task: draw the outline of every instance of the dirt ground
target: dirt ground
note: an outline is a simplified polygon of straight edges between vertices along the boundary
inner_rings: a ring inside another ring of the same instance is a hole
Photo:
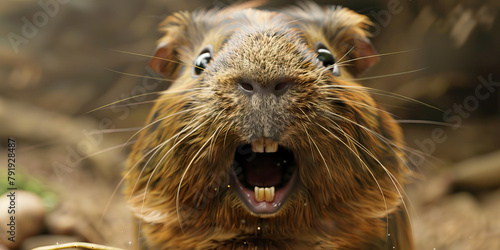
[[[128,140],[143,125],[154,95],[141,95],[164,89],[166,83],[133,76],[149,74],[146,68],[148,58],[137,54],[152,55],[158,35],[157,26],[166,15],[179,10],[192,10],[213,6],[224,6],[229,1],[147,1],[131,0],[125,1],[28,0],[0,2],[0,181],[1,193],[5,192],[10,185],[8,181],[8,138],[15,138],[16,150],[15,186],[39,196],[19,204],[18,213],[32,214],[22,227],[33,229],[31,236],[17,235],[16,246],[9,245],[11,249],[30,249],[35,246],[75,241],[86,241],[129,249],[133,240],[132,221],[120,188],[120,182],[130,144],[135,139]],[[374,96],[402,124],[408,146],[414,149],[409,159],[415,167],[415,183],[407,187],[408,198],[416,249],[500,249],[500,77],[500,5],[499,1],[419,0],[378,0],[319,2],[344,5],[370,17],[374,23],[372,41],[380,54],[399,52],[393,55],[385,55],[361,82],[367,86],[397,94]],[[0,249],[8,249],[4,227],[9,221],[6,201],[0,208]],[[142,96],[90,113],[94,109],[137,94]],[[283,6],[286,1],[269,1],[268,8]],[[36,217],[35,207],[42,212]]]

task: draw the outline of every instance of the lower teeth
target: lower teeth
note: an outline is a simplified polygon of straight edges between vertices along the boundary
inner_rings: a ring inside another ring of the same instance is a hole
[[[254,189],[255,199],[257,202],[261,202],[265,201],[267,202],[271,202],[274,200],[275,196],[275,186],[263,188],[255,186]]]

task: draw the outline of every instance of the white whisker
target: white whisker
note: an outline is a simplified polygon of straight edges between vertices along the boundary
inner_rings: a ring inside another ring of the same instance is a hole
[[[171,117],[179,114],[188,112],[202,108],[203,108],[207,105],[201,105],[201,106],[193,108],[180,111],[169,115],[156,120],[146,125],[131,136],[127,141],[127,142],[137,135],[145,129],[157,123],[167,119]]]
[[[180,191],[182,184],[183,181],[187,172],[199,154],[205,147],[215,136],[222,125],[219,125],[219,126],[213,134],[201,147],[192,158],[188,165],[187,166],[180,180],[177,191],[176,202],[176,207],[177,215],[180,227],[182,232],[184,232],[181,220],[180,213],[179,203],[180,201]]]

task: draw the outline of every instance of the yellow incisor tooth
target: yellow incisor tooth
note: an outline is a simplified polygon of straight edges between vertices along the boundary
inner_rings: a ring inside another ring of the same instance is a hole
[[[274,197],[273,196],[272,191],[271,193],[271,188],[267,188],[266,186],[265,191],[265,201],[270,202],[272,202]]]
[[[262,188],[255,186],[254,189],[255,199],[257,202],[268,201],[266,202],[271,202],[274,200],[275,196],[275,188],[274,186],[267,188]]]
[[[258,153],[263,153],[264,151],[264,147],[265,147],[264,143],[265,143],[263,138],[256,140],[251,143],[252,149],[253,152]]]
[[[277,152],[278,148],[278,143],[275,141],[273,141],[268,139],[264,141],[265,145],[265,152],[270,153],[272,153]]]
[[[254,188],[255,198],[257,202],[261,202],[265,200],[265,190],[264,188],[260,188],[256,186]]]
[[[261,202],[265,200],[265,189],[263,188],[259,188],[258,193],[259,191],[259,200],[257,201]]]

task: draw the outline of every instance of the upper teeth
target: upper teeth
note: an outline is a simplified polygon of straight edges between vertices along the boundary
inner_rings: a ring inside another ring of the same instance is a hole
[[[278,143],[269,139],[262,138],[257,140],[256,140],[251,143],[252,148],[253,152],[260,153],[264,153],[264,152],[268,153],[272,153],[277,152],[278,148]]]
[[[257,202],[261,202],[265,200],[267,202],[271,202],[274,200],[275,194],[275,186],[263,188],[255,186],[254,188],[255,198]]]

